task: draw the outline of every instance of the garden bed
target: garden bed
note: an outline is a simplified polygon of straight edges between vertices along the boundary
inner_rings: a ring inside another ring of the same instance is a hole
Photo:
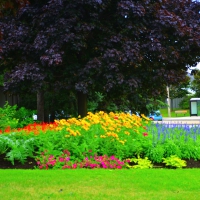
[[[166,168],[166,166],[173,168],[200,168],[200,131],[199,126],[195,125],[179,124],[154,124],[149,119],[144,116],[140,117],[123,113],[108,113],[100,112],[95,114],[89,113],[84,119],[71,118],[67,120],[58,120],[51,124],[30,124],[22,128],[14,129],[6,129],[0,133],[0,169],[61,169],[70,168],[74,169],[79,168],[104,168],[108,169],[137,168]]]

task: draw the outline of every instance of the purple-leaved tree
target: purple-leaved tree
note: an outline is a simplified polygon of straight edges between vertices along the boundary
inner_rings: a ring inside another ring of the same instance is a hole
[[[0,49],[1,69],[5,76],[4,88],[8,90],[19,93],[23,91],[35,91],[38,95],[38,114],[39,120],[43,120],[43,96],[50,86],[56,90],[63,88],[69,91],[77,92],[78,104],[78,112],[81,116],[85,116],[87,112],[87,92],[96,91],[103,93],[108,93],[119,98],[125,94],[134,104],[138,104],[141,111],[149,98],[155,98],[164,93],[166,84],[174,84],[185,78],[188,66],[194,66],[200,59],[200,23],[199,16],[200,2],[191,0],[77,0],[29,0],[30,4],[23,6],[15,16],[8,15],[0,18],[0,27],[2,38],[0,42]]]

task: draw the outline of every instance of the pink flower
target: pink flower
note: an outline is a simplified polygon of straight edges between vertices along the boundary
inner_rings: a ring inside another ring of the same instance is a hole
[[[106,169],[107,167],[105,163],[103,161],[102,163],[101,161],[102,167]]]
[[[65,160],[68,161],[71,159],[68,157],[66,157]]]
[[[51,160],[53,161],[50,161],[46,164],[54,166],[56,164],[56,160]]]
[[[64,158],[60,157],[59,156],[59,160],[60,162],[64,162],[66,160]]]
[[[115,160],[115,156],[113,154],[110,158],[111,160]]]
[[[73,164],[72,168],[75,169],[77,168],[77,164]]]
[[[69,156],[70,156],[70,152],[68,150],[64,150],[63,153]]]
[[[121,161],[118,161],[119,166],[120,165],[123,165],[125,163]]]

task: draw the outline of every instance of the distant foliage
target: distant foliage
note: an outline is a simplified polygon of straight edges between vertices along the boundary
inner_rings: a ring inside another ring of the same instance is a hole
[[[180,104],[179,102],[179,107],[182,109],[190,109],[190,99],[194,97],[193,95],[187,95],[189,96],[186,96],[182,99],[184,100],[181,100]]]
[[[7,101],[3,108],[0,107],[0,130],[4,130],[8,127],[12,128],[21,128],[29,124],[34,122],[33,117],[32,118],[34,111],[29,110],[23,107],[17,109],[17,105],[11,106],[10,106]]]

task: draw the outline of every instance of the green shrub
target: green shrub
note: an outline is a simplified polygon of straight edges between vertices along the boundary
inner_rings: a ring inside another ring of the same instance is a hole
[[[0,107],[0,130],[4,130],[8,127],[10,127],[12,129],[17,128],[21,128],[29,124],[32,124],[34,121],[32,116],[33,116],[34,111],[29,110],[23,107],[17,109],[17,105],[11,106],[10,106],[7,101],[3,108]]]
[[[0,107],[0,128],[1,130],[5,130],[8,126],[11,128],[16,128],[18,123],[18,118],[17,120],[14,116],[16,112],[17,105],[11,106],[10,106],[7,101],[3,108]]]
[[[164,158],[163,159],[163,163],[167,164],[165,165],[173,168],[180,168],[188,166],[186,165],[186,161],[185,160],[181,160],[180,158],[175,155],[171,155],[170,157]]]
[[[36,111],[29,110],[24,107],[21,107],[17,110],[16,111],[14,115],[15,118],[19,120],[18,121],[17,127],[20,128],[21,128],[29,124],[30,124],[34,123],[33,116],[34,113],[36,113]]]
[[[146,156],[148,156],[148,157],[151,161],[155,163],[159,163],[162,162],[162,158],[164,157],[164,151],[165,153],[164,146],[162,144],[159,144],[155,145],[154,147],[154,145],[150,148],[147,150]]]
[[[134,158],[128,159],[126,159],[130,161],[127,163],[126,164],[127,167],[130,168],[139,169],[143,169],[152,168],[153,166],[153,165],[150,160],[149,161],[147,157],[146,157],[143,159],[139,157],[138,158]]]

